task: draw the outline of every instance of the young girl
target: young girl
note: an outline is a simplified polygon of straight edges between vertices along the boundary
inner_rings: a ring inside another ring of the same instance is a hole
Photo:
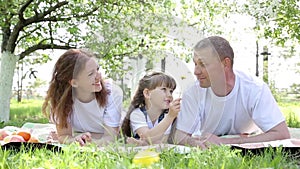
[[[176,83],[173,78],[163,73],[157,72],[145,76],[139,81],[139,85],[137,90],[134,96],[129,109],[125,118],[122,125],[122,131],[124,135],[129,136],[129,138],[127,138],[127,142],[132,143],[138,143],[139,145],[160,143],[162,142],[166,142],[169,134],[170,134],[171,126],[174,120],[177,116],[180,109],[180,99],[173,100],[172,94],[176,87]],[[137,139],[141,138],[139,141],[134,139],[130,138],[132,136]]]
[[[42,109],[43,113],[49,117],[56,125],[58,139],[60,143],[69,144],[67,143],[78,142],[82,146],[89,142],[94,142],[100,145],[107,143],[114,140],[118,133],[119,124],[121,115],[122,93],[115,93],[112,89],[112,84],[105,83],[99,71],[99,67],[93,54],[81,49],[70,49],[63,54],[57,61],[55,65],[50,84]]]

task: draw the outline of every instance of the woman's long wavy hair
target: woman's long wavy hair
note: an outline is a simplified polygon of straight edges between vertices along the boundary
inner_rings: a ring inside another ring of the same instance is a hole
[[[157,87],[164,86],[171,89],[175,90],[176,86],[176,82],[175,82],[174,78],[161,72],[154,72],[149,75],[145,75],[139,82],[138,87],[132,100],[130,106],[124,119],[121,127],[121,131],[124,137],[125,136],[131,137],[132,135],[130,124],[130,116],[133,110],[140,107],[146,106],[145,103],[145,99],[143,93],[144,89],[154,90]]]
[[[92,53],[86,50],[82,49],[70,49],[65,52],[57,61],[54,67],[53,71],[52,76],[45,100],[42,107],[42,112],[53,122],[60,128],[68,128],[68,119],[73,112],[72,107],[74,102],[73,97],[74,92],[71,92],[76,89],[71,86],[70,81],[78,76],[78,75],[85,67],[86,62],[91,58],[96,57]],[[107,98],[108,92],[105,87],[103,79],[101,79],[102,90],[99,92],[95,92],[95,97],[98,103],[102,107],[107,104]]]

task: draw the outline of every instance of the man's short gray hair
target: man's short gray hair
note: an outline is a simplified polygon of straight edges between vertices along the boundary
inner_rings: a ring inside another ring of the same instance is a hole
[[[221,37],[217,36],[211,36],[204,39],[203,39],[196,44],[194,48],[195,52],[199,51],[200,50],[208,47],[214,50],[219,56],[220,60],[222,60],[227,57],[231,59],[233,65],[234,54],[233,50],[231,46],[227,40]]]

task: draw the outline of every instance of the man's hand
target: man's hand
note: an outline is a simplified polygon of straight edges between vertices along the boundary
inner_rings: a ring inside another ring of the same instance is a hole
[[[205,134],[204,135],[197,138],[198,140],[202,141],[203,144],[207,147],[211,146],[212,145],[218,145],[222,144],[222,139],[219,137],[213,134],[209,133]]]

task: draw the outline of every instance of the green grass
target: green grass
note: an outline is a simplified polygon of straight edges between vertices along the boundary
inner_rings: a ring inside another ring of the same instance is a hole
[[[106,151],[89,151],[97,148],[93,145],[81,149],[76,145],[69,145],[65,146],[63,152],[54,152],[44,149],[39,149],[30,151],[23,149],[19,152],[15,152],[11,150],[0,150],[0,168],[41,168],[45,169],[56,168],[74,168],[72,169],[87,168],[141,168],[131,162],[136,152],[117,151],[116,147],[125,146],[121,143],[117,142],[107,148]],[[278,149],[267,149],[262,153],[258,155],[242,155],[241,150],[233,150],[228,146],[216,146],[206,150],[202,150],[194,148],[190,153],[184,154],[180,154],[172,149],[160,151],[160,161],[148,168],[156,169],[167,168],[220,168],[232,169],[239,168],[244,169],[281,168],[299,168],[299,159],[292,157]],[[26,122],[32,122],[47,123],[48,121],[41,112],[42,100],[24,100],[21,104],[14,101],[11,102],[11,112],[10,121],[6,123],[1,123],[2,127],[8,125],[21,126]],[[292,102],[279,102],[280,107],[287,119],[288,125],[294,127],[299,127],[299,115],[300,103]]]
[[[30,122],[47,123],[49,120],[43,115],[41,111],[41,107],[43,103],[43,100],[27,100],[23,99],[23,101],[19,103],[15,100],[11,100],[10,111],[10,119],[9,121],[4,123],[0,123],[0,128],[3,128],[4,126],[8,126],[8,125],[20,127],[26,122]]]
[[[300,128],[300,102],[294,101],[292,102],[279,102],[278,104],[281,110],[285,116],[286,120],[287,123],[289,127],[291,127]]]
[[[25,100],[25,99],[20,103],[19,104],[16,100],[12,100],[11,102],[10,121],[5,123],[0,123],[0,128],[2,128],[5,126],[10,125],[17,126],[21,126],[26,122],[32,122],[47,123],[48,119],[43,115],[41,111],[41,107],[43,102],[43,100]],[[286,119],[288,126],[291,127],[300,128],[300,102],[295,101],[293,102],[285,102],[283,101],[278,103],[278,104]]]
[[[104,151],[87,151],[97,148],[92,145],[85,151],[79,151],[78,146],[74,145],[70,145],[61,152],[54,152],[43,149],[38,149],[34,151],[26,151],[23,149],[19,152],[0,150],[0,168],[46,168],[44,169],[53,168],[72,168],[76,169],[83,168],[129,168],[141,168],[141,166],[132,163],[132,160],[136,152],[130,151],[117,151],[114,149],[109,148]],[[266,149],[264,154],[258,155],[242,155],[240,151],[236,150],[232,150],[227,146],[216,146],[207,150],[193,149],[190,153],[184,154],[180,154],[173,150],[174,149],[168,150],[166,149],[160,152],[160,158],[159,162],[153,164],[148,168],[156,169],[167,168],[176,168],[180,169],[185,168],[210,168],[215,169],[220,168],[233,169],[240,168],[238,169],[275,168],[298,168],[297,159],[290,158],[287,154],[281,152],[280,150]],[[120,145],[113,145],[113,147],[120,147]]]

